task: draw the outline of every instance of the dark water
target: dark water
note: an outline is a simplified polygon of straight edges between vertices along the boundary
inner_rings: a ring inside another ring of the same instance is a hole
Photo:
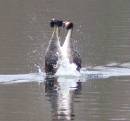
[[[44,66],[44,54],[50,37],[52,32],[48,25],[48,21],[53,17],[65,19],[73,21],[75,24],[73,39],[77,41],[82,58],[84,67],[90,67],[96,69],[102,66],[111,66],[111,68],[117,67],[122,68],[130,68],[130,0],[82,0],[78,1],[72,0],[69,1],[61,0],[54,1],[50,0],[0,0],[0,75],[0,82],[4,82],[6,80],[21,80],[21,75],[15,75],[18,77],[16,78],[4,74],[16,74],[37,73],[37,66],[38,64],[42,70]],[[27,78],[23,77],[26,83],[22,83],[0,84],[0,121],[55,121],[59,120],[90,121],[130,121],[130,74],[126,74],[128,76],[119,76],[124,75],[127,71],[121,71],[114,77],[96,79],[98,78],[89,78],[84,81],[75,79],[66,79],[64,78],[54,79],[54,83],[45,83],[45,81],[40,83],[36,82],[37,78],[34,75],[27,75]],[[29,77],[32,76],[32,81],[28,82]],[[113,75],[113,69],[110,74]],[[34,76],[34,83],[33,81]]]

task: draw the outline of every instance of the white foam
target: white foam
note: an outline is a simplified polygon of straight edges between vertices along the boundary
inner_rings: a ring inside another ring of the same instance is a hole
[[[60,65],[59,63],[60,66],[57,71],[55,75],[58,76],[76,76],[76,77],[80,76],[80,73],[75,69],[77,68],[75,64],[74,63],[70,63],[69,60],[70,59],[65,58],[63,59],[62,59],[59,61]]]

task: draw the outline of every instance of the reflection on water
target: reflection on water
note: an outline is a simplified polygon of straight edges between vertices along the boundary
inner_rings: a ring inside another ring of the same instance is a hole
[[[75,115],[74,114],[73,97],[74,95],[78,94],[79,91],[81,91],[81,84],[80,80],[71,79],[59,78],[46,78],[46,82],[45,87],[46,96],[50,97],[49,98],[50,103],[51,103],[53,118],[53,120],[62,120],[60,119],[65,120],[65,119],[67,120],[71,120],[73,119]]]

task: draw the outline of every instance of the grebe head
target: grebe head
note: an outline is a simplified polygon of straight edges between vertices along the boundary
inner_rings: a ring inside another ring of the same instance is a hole
[[[67,30],[72,29],[73,29],[74,24],[73,23],[68,21],[64,21],[63,23],[63,27],[67,29]]]
[[[51,18],[50,25],[51,28],[58,27],[62,27],[63,23],[63,22],[64,21],[53,18],[52,20]]]

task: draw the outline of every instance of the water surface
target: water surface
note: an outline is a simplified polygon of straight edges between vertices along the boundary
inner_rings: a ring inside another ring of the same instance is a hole
[[[82,121],[129,121],[130,117],[129,112],[130,114],[130,76],[129,72],[130,64],[130,2],[127,0],[83,0],[77,1],[73,0],[69,1],[61,0],[54,1],[48,0],[30,0],[26,1],[22,0],[1,0],[0,3],[0,120],[5,121],[42,121],[40,120],[47,121],[67,120]],[[54,78],[54,83],[46,83],[49,82],[45,78],[44,73],[40,73],[38,67],[43,71],[44,63],[44,54],[50,37],[52,32],[48,25],[48,21],[53,17],[56,17],[73,21],[75,24],[73,38],[78,44],[83,62],[84,72],[83,70],[81,78],[70,78],[66,77],[58,78]]]

